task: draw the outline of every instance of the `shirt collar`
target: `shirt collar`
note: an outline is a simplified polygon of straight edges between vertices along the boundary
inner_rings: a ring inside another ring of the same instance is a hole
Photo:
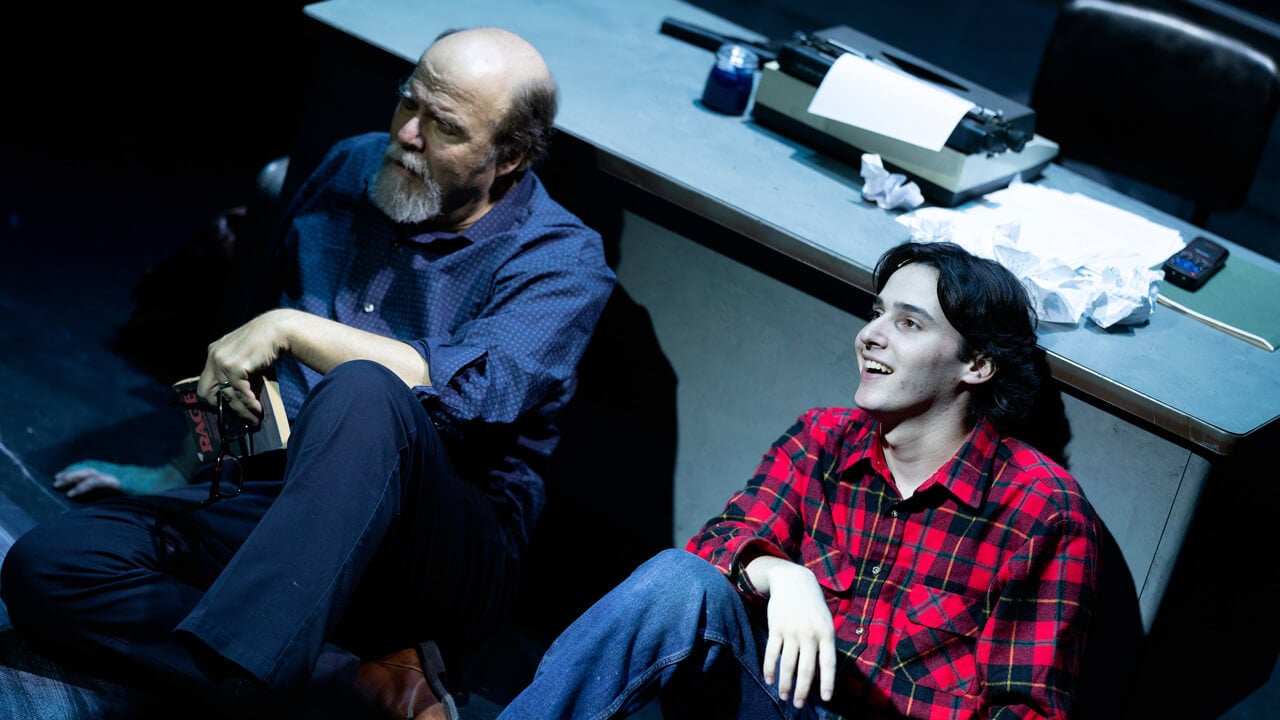
[[[935,485],[942,487],[959,501],[974,509],[980,508],[991,481],[991,467],[1001,439],[993,427],[985,418],[973,428],[952,460],[945,464],[920,487]],[[860,462],[870,463],[872,469],[883,477],[888,478],[890,474],[880,441],[881,425],[878,420],[870,419],[866,422],[856,423],[851,421],[847,427],[843,445],[845,451],[837,469],[842,473]]]
[[[838,465],[838,472],[843,473],[862,461],[869,462],[876,471],[885,477],[889,475],[879,441],[879,421],[864,415],[862,421],[857,420],[862,411],[855,411],[847,422],[844,432],[842,457]]]
[[[974,509],[980,509],[991,481],[991,468],[1001,439],[990,422],[984,419],[975,426],[953,459],[941,468],[931,479],[954,495],[956,499]]]

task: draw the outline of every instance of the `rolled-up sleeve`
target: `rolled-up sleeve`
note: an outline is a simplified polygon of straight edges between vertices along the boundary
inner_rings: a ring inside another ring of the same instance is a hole
[[[539,241],[536,246],[511,258],[498,269],[489,301],[475,317],[464,321],[447,335],[433,335],[411,342],[427,360],[432,384],[416,388],[442,425],[456,429],[471,423],[508,424],[542,404],[554,391],[572,378],[612,287],[612,275],[598,257],[592,257],[592,241],[577,242],[561,230]]]
[[[720,569],[748,600],[761,603],[765,599],[753,585],[744,571],[747,564],[765,554],[790,560],[789,555],[797,554],[803,532],[804,496],[810,480],[807,470],[797,466],[797,460],[804,462],[810,456],[806,444],[806,418],[802,417],[770,447],[764,456],[757,470],[744,489],[733,496],[720,514],[710,519],[686,545],[687,550],[705,559]]]

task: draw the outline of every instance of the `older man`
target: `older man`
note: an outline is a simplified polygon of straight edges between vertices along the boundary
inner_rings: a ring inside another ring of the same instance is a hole
[[[334,147],[292,200],[280,249],[287,269],[282,303],[211,344],[199,384],[199,394],[248,419],[262,412],[251,383],[267,368],[275,370],[294,429],[286,459],[253,457],[225,472],[216,495],[206,481],[155,494],[113,498],[72,511],[30,531],[8,552],[3,569],[3,597],[15,626],[50,654],[101,657],[187,692],[306,687],[344,649],[366,662],[341,664],[344,682],[356,682],[398,717],[448,716],[455,711],[439,680],[441,657],[499,622],[510,610],[521,557],[546,495],[540,473],[558,439],[553,420],[571,394],[575,368],[613,285],[598,235],[550,198],[530,167],[547,148],[557,103],[556,85],[541,56],[528,42],[503,29],[481,28],[445,33],[426,50],[400,92],[390,131],[348,138]]]

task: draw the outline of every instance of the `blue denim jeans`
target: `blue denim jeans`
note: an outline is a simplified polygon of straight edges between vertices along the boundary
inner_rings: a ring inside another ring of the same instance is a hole
[[[657,554],[578,618],[553,642],[542,660],[531,684],[506,707],[498,720],[597,719],[623,717],[640,709],[658,695],[665,720],[734,718],[809,719],[821,717],[809,703],[801,712],[778,698],[776,687],[766,684],[761,670],[766,631],[754,624],[739,594],[718,569],[695,555],[674,548]]]

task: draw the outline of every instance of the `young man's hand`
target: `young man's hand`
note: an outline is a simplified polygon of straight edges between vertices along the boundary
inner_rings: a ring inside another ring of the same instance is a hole
[[[796,708],[802,707],[808,697],[816,674],[819,681],[819,692],[822,700],[830,700],[834,692],[836,655],[833,620],[816,577],[807,568],[772,556],[762,556],[750,562],[745,570],[754,586],[768,596],[767,614],[769,633],[764,655],[763,672],[765,680],[770,683],[777,682],[780,696],[784,701],[790,699]]]

